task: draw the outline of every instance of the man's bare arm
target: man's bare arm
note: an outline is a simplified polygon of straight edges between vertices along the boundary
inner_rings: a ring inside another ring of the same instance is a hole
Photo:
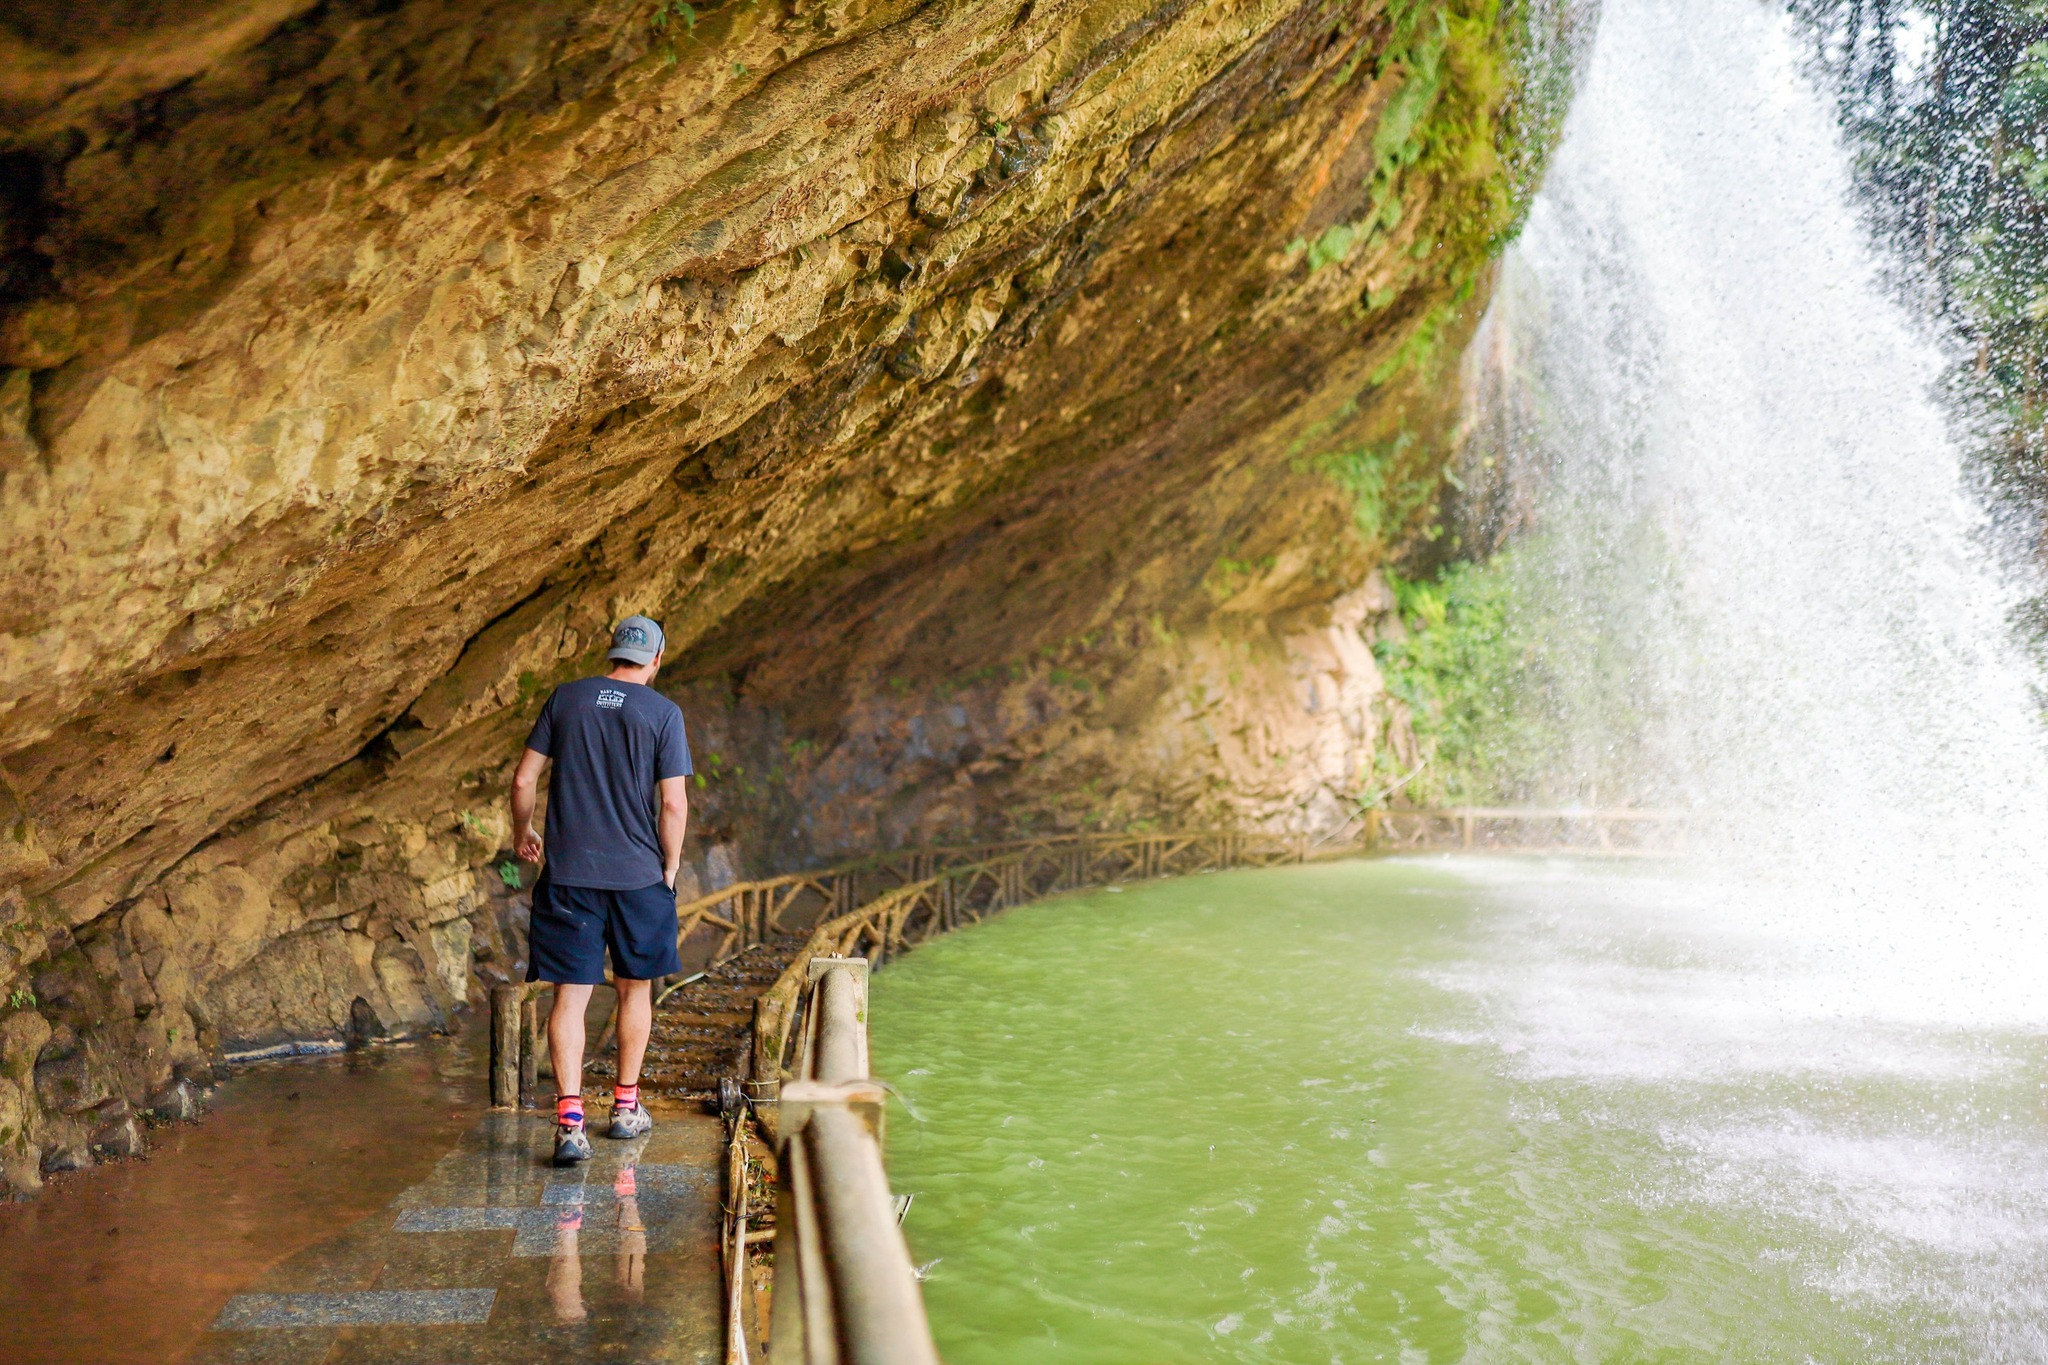
[[[688,819],[687,776],[659,779],[658,786],[661,803],[659,822],[659,834],[664,860],[664,881],[672,891],[675,886],[682,854]]]
[[[515,853],[522,861],[537,862],[542,858],[543,844],[532,823],[537,800],[539,778],[547,757],[528,747],[523,752],[512,781],[510,800]]]

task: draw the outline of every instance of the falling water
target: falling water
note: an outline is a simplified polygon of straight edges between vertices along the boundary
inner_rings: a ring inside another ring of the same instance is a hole
[[[1504,274],[1491,351],[1521,357],[1524,458],[1540,468],[1539,535],[1520,566],[1525,597],[1582,626],[1603,660],[1579,660],[1588,674],[1622,679],[1621,694],[1594,698],[1572,717],[1575,759],[1585,771],[1613,770],[1618,754],[1635,795],[1693,811],[1705,860],[1783,913],[1894,944],[1896,964],[1924,976],[1930,950],[1951,970],[1950,995],[2048,1017],[2030,978],[2044,960],[2030,924],[2048,904],[2048,760],[2033,677],[2009,623],[2024,586],[2007,577],[1933,391],[1942,358],[1879,279],[1879,265],[1852,205],[1847,162],[1827,99],[1805,78],[1790,21],[1760,0],[1610,0],[1554,166]]]

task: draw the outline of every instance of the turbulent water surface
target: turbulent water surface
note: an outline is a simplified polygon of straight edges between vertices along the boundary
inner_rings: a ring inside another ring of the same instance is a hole
[[[1888,998],[1811,987],[1835,972],[1796,933],[1727,912],[1725,892],[1676,870],[1465,858],[1362,863],[1208,876],[1088,894],[1023,910],[921,949],[877,977],[873,1024],[878,1068],[902,1089],[889,1140],[894,1183],[917,1196],[906,1224],[947,1361],[1824,1360],[2035,1359],[2048,1351],[2048,1040],[2030,1027],[1901,1019]]]

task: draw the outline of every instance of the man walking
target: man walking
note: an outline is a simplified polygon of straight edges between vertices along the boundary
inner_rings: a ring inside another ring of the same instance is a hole
[[[532,731],[512,782],[511,805],[517,855],[530,862],[542,858],[544,844],[532,827],[540,772],[551,758],[543,871],[533,889],[528,980],[552,982],[557,989],[547,1031],[558,1092],[554,1162],[564,1166],[591,1158],[581,1093],[586,1008],[593,987],[604,980],[605,953],[609,950],[617,999],[618,1066],[609,1136],[624,1139],[644,1135],[653,1124],[638,1096],[638,1078],[652,1026],[652,979],[680,972],[674,887],[687,823],[686,778],[693,772],[682,711],[650,686],[662,662],[665,639],[658,623],[637,614],[622,621],[613,634],[608,675],[566,683],[550,694]]]

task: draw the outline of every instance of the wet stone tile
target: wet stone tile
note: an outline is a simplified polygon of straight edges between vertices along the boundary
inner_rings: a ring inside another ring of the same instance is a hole
[[[362,1325],[430,1325],[480,1323],[487,1321],[496,1296],[496,1289],[465,1289],[357,1291],[340,1293],[242,1294],[230,1299],[213,1325],[215,1332]]]
[[[317,1328],[232,1332],[210,1331],[186,1360],[187,1365],[317,1365],[327,1359],[339,1334],[336,1328]]]
[[[418,1233],[469,1232],[510,1229],[515,1231],[512,1254],[521,1257],[612,1252],[626,1239],[639,1237],[639,1250],[666,1250],[674,1243],[674,1224],[680,1209],[668,1198],[651,1195],[608,1204],[600,1214],[582,1201],[535,1208],[461,1207],[410,1209],[401,1214],[394,1231]]]
[[[608,1182],[564,1176],[548,1181],[541,1202],[551,1204],[603,1202],[636,1191],[639,1195],[702,1190],[714,1184],[716,1173],[708,1168],[677,1163],[645,1161],[621,1168],[618,1175]]]
[[[463,1178],[428,1179],[404,1192],[393,1201],[394,1208],[443,1207],[513,1207],[546,1204],[601,1202],[613,1198],[621,1187],[648,1193],[674,1194],[708,1189],[717,1183],[716,1170],[677,1162],[635,1162],[629,1159],[612,1159],[562,1171],[547,1166],[512,1177],[489,1179],[475,1173]]]

